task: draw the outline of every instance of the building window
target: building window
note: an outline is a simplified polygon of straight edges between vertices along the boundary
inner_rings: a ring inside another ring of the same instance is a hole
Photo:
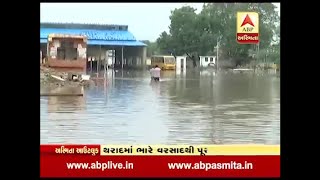
[[[210,60],[210,62],[214,62],[213,57],[211,57]]]
[[[77,48],[74,47],[74,42],[70,41],[61,41],[61,45],[58,49],[57,47],[57,56],[59,60],[77,60],[78,58],[78,53]]]
[[[155,63],[164,63],[164,58],[162,57],[154,57],[150,60],[153,61]]]
[[[59,48],[61,47],[57,48],[57,58],[60,60],[65,60],[66,59],[65,50],[64,48]]]
[[[205,57],[205,62],[208,62],[208,57]]]

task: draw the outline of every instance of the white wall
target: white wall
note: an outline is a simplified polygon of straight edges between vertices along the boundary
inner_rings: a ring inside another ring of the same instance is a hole
[[[151,64],[151,58],[147,58],[146,61],[146,65],[150,66]]]
[[[186,71],[186,61],[187,57],[185,56],[177,56],[176,59],[176,73],[179,74],[180,74],[182,69],[183,73],[187,72]],[[183,68],[182,66],[183,64]]]

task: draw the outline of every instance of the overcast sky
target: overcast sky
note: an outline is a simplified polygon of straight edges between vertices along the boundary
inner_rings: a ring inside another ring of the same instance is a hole
[[[60,22],[87,23],[110,24],[119,24],[128,25],[129,31],[139,40],[148,40],[155,41],[159,36],[161,32],[169,30],[170,21],[169,17],[172,9],[179,8],[185,5],[189,5],[196,8],[198,13],[201,11],[203,3],[41,3],[41,9],[40,22]],[[274,3],[277,7],[278,12],[280,13],[280,3]]]

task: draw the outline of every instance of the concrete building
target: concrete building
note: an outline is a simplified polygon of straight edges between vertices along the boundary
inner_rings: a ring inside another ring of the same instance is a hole
[[[139,41],[137,41],[133,34],[128,31],[128,26],[124,25],[108,25],[86,24],[60,23],[41,23],[40,28],[40,49],[42,52],[42,56],[48,56],[48,50],[47,43],[49,34],[59,34],[78,35],[87,37],[87,56],[86,54],[88,70],[90,70],[90,66],[98,67],[99,70],[103,68],[105,63],[116,68],[145,67],[146,63],[146,52],[147,45]],[[92,63],[87,60],[94,60]],[[110,62],[110,57],[112,59]],[[95,70],[98,68],[93,68]]]
[[[87,38],[84,36],[80,36],[60,34],[50,34],[48,38],[48,50],[47,62],[46,64],[50,67],[61,69],[66,69],[74,71],[82,72],[86,73],[87,64],[86,54],[88,53],[86,52],[87,46]]]

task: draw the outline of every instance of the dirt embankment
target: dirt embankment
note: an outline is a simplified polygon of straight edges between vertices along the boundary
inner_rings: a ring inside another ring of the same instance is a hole
[[[69,73],[56,71],[54,69],[42,66],[40,66],[40,84],[41,86],[52,87],[66,86],[70,87],[85,86],[91,86],[93,82],[92,80],[85,81],[77,80],[70,80],[69,75]],[[51,75],[57,76],[63,79],[64,79],[64,81],[53,78]]]

